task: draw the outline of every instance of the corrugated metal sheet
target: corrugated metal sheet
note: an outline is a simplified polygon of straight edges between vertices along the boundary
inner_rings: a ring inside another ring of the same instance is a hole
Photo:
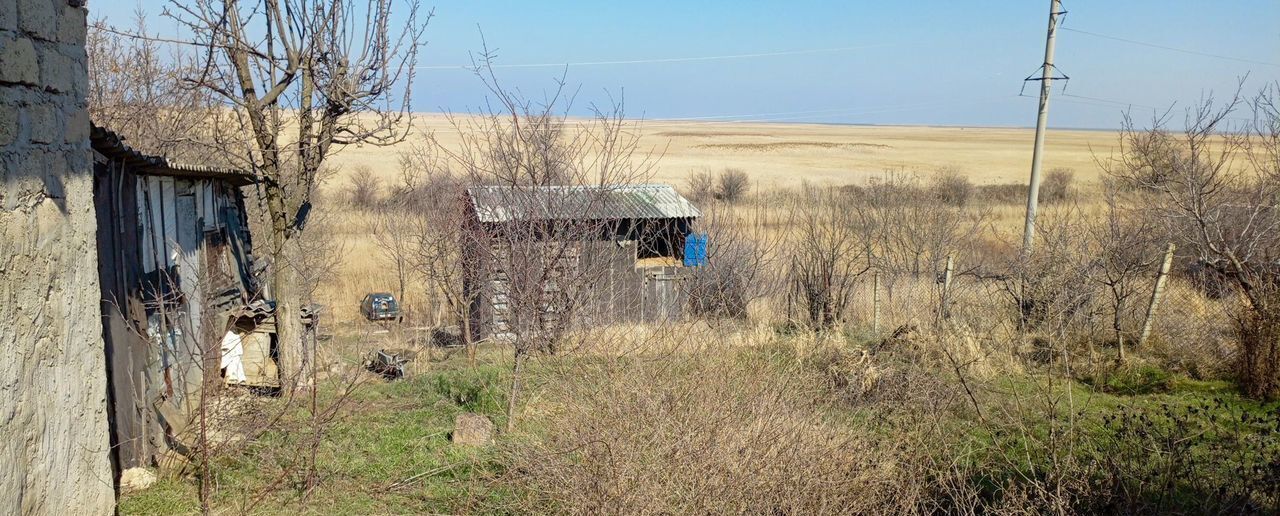
[[[204,165],[185,164],[172,162],[163,157],[143,154],[127,145],[120,136],[112,131],[92,124],[90,138],[92,148],[103,156],[123,163],[134,168],[137,174],[177,177],[215,179],[222,180],[236,186],[244,186],[255,183],[257,179],[252,173],[232,168]]]
[[[522,220],[571,220],[650,219],[695,218],[701,217],[701,212],[671,186],[664,184],[639,184],[632,185],[582,186],[478,186],[469,188],[466,193],[479,221],[489,223]]]

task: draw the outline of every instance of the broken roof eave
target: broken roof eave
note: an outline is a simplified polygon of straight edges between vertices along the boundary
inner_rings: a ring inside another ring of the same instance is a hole
[[[701,212],[668,184],[621,184],[615,185],[501,186],[491,185],[470,187],[466,190],[470,207],[479,222],[499,224],[517,222],[581,220],[586,221],[629,220],[675,220],[700,218]]]
[[[143,154],[127,145],[117,133],[92,124],[90,137],[92,149],[109,159],[117,161],[134,168],[138,174],[143,175],[216,180],[223,181],[238,187],[258,183],[258,178],[249,172],[233,168],[202,165],[195,165],[172,162],[163,157]]]

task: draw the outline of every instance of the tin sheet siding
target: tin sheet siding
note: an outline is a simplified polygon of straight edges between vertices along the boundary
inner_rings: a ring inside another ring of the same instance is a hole
[[[241,306],[254,289],[248,261],[250,243],[243,220],[239,189],[221,179],[140,175],[128,165],[99,156],[95,169],[95,206],[99,222],[99,274],[102,278],[103,330],[109,364],[110,410],[115,458],[120,467],[148,466],[168,446],[165,427],[172,433],[181,432],[198,397],[202,380],[218,380],[216,346],[228,311]],[[175,287],[162,301],[155,296],[167,281]]]

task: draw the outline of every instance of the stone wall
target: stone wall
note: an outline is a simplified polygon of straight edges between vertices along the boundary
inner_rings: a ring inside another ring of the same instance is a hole
[[[87,106],[86,13],[82,0],[0,0],[0,301],[0,512],[8,514],[108,514],[114,511],[114,489],[109,454],[105,367],[101,326],[100,292],[94,246],[96,225],[92,197],[92,169]]]

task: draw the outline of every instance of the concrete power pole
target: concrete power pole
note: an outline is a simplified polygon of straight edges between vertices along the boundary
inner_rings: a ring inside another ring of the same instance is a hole
[[[1046,129],[1052,80],[1063,78],[1054,76],[1055,69],[1053,63],[1055,47],[1056,32],[1059,16],[1066,13],[1062,9],[1061,0],[1051,0],[1049,20],[1046,40],[1044,61],[1041,70],[1042,74],[1040,78],[1028,77],[1026,81],[1040,81],[1040,98],[1027,203],[1022,253],[1025,259],[1030,255],[1033,243],[1039,191],[1045,134]]]

